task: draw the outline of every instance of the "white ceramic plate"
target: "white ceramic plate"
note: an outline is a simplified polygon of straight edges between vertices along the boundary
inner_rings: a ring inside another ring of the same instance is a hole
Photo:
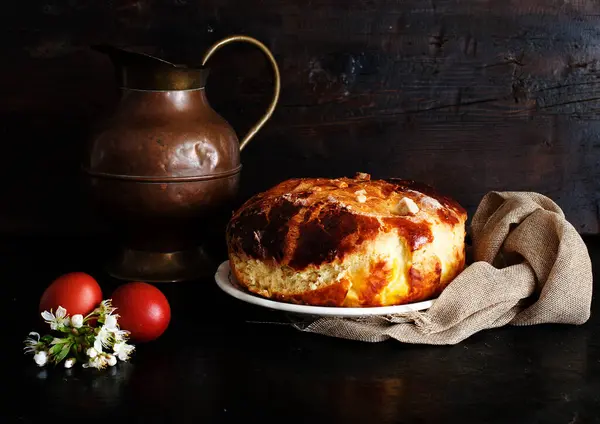
[[[225,261],[219,267],[215,275],[215,279],[218,286],[227,294],[242,301],[267,308],[299,314],[322,316],[349,317],[359,317],[377,315],[385,315],[400,314],[428,309],[436,299],[416,303],[393,306],[377,307],[352,308],[346,307],[325,307],[319,306],[299,305],[271,300],[257,296],[246,291],[238,284],[230,269],[229,261]]]

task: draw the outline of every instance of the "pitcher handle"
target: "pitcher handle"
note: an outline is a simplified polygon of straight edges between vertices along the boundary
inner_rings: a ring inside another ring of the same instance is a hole
[[[224,38],[212,45],[205,54],[202,61],[202,66],[205,66],[210,57],[219,49],[225,45],[234,42],[247,42],[256,46],[262,50],[269,60],[273,68],[275,85],[274,92],[271,102],[266,112],[261,118],[249,131],[244,137],[240,143],[240,150],[242,150],[271,117],[275,109],[279,99],[281,82],[280,84],[280,75],[277,63],[271,51],[261,42],[254,38],[243,35],[235,35]]]

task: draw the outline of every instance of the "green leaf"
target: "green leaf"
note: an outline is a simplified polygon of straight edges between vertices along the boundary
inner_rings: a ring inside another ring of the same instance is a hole
[[[49,349],[49,354],[52,356],[56,356],[62,349],[64,345],[65,344],[56,344]]]
[[[55,363],[59,363],[66,358],[71,348],[72,344],[70,343],[62,345],[62,348],[55,358]]]
[[[84,340],[85,340],[85,346],[83,347],[92,347],[94,343],[95,339],[95,336],[91,335],[87,335]]]
[[[46,335],[42,337],[41,337],[40,341],[46,344],[48,344],[52,342],[54,338],[54,337],[50,335]]]

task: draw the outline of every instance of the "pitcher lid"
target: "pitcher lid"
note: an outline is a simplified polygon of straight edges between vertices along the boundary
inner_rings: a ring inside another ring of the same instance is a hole
[[[108,55],[115,67],[118,83],[121,88],[155,91],[187,90],[204,88],[209,72],[208,68],[183,65],[178,65],[147,54],[109,45],[96,45],[91,47],[94,50]]]

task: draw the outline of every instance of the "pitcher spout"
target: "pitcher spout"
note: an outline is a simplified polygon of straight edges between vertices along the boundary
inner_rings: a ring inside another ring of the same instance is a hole
[[[91,45],[92,50],[102,53],[108,56],[113,64],[120,88],[127,89],[158,91],[187,90],[204,88],[209,74],[208,68],[202,67],[190,67],[183,65],[174,64],[160,58],[143,53],[108,45]]]

